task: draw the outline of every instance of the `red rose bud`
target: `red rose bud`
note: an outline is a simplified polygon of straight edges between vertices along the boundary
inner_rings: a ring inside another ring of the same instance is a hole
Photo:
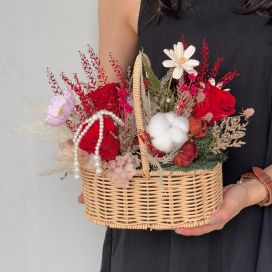
[[[100,147],[100,151],[99,153],[101,157],[102,160],[113,160],[119,154],[120,148],[120,144],[119,140],[117,136],[117,129],[114,122],[108,117],[104,117],[104,122],[103,139]],[[100,129],[99,121],[96,121],[88,131],[83,137],[81,140],[79,144],[79,148],[89,153],[90,154],[94,154],[95,152],[95,148],[97,144],[99,136],[99,127]],[[82,129],[83,130],[86,126],[85,124]]]
[[[195,159],[196,159],[198,154],[198,150],[197,145],[193,142],[189,142],[189,141],[185,143],[181,149],[176,155],[173,161],[174,165],[186,167],[191,165],[194,160]]]
[[[191,135],[192,136],[196,138],[203,138],[207,136],[208,127],[207,126],[207,122],[205,120],[201,119],[197,119],[193,117],[190,117],[189,120],[189,131]]]

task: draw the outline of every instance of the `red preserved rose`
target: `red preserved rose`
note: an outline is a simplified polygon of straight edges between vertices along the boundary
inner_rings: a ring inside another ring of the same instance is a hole
[[[103,138],[100,149],[100,155],[102,160],[114,160],[117,155],[119,154],[120,150],[120,143],[118,137],[117,129],[114,122],[108,117],[104,117],[104,123]],[[89,153],[90,154],[94,154],[96,145],[97,145],[99,134],[99,121],[97,120],[83,137],[80,142],[79,144],[79,148]],[[84,129],[86,125],[84,125],[83,128]]]
[[[198,119],[203,118],[207,120],[211,124],[215,122],[223,119],[223,118],[234,114],[235,112],[236,99],[229,91],[225,91],[218,88],[218,87],[214,86],[209,83],[207,83],[203,91],[205,97],[204,101],[197,104],[194,109],[193,116]]]
[[[105,85],[100,87],[95,90],[90,92],[87,96],[87,98],[91,99],[95,107],[96,111],[103,110],[107,110],[112,112],[118,116],[120,116],[120,112],[119,103],[117,92],[118,91],[117,87],[118,87],[117,83],[109,83]]]
[[[197,145],[193,142],[188,141],[188,142],[185,143],[181,149],[176,155],[173,161],[174,164],[178,166],[181,166],[186,167],[191,165],[193,161],[197,158],[198,154],[198,150]]]

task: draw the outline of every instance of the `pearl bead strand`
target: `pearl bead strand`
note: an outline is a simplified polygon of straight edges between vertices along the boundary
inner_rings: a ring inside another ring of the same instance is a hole
[[[74,135],[73,141],[74,143],[74,177],[79,180],[79,169],[78,154],[78,150],[79,144],[81,140],[91,127],[98,119],[99,121],[99,135],[97,143],[95,148],[95,152],[94,156],[96,173],[97,175],[101,175],[103,173],[102,166],[101,158],[99,153],[101,145],[103,140],[104,122],[104,115],[109,117],[115,121],[118,125],[123,126],[124,124],[122,120],[112,112],[105,110],[101,110],[92,116],[88,119],[85,120],[78,128]],[[82,131],[82,129],[85,124],[87,124],[85,128]]]

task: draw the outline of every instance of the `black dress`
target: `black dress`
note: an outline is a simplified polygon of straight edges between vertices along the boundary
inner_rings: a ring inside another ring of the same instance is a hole
[[[159,24],[154,20],[149,19],[154,15],[142,0],[138,23],[139,27],[139,37],[137,51],[143,47],[145,52],[150,58],[153,68],[159,77],[163,76],[167,70],[162,65],[162,61],[169,58],[162,52],[164,48],[169,49],[180,40],[183,33],[188,43],[194,45],[200,52],[201,42],[205,36],[209,44],[211,61],[220,56],[224,56],[224,61],[220,71],[219,77],[232,70],[238,70],[241,76],[228,85],[237,98],[237,110],[248,107],[254,107],[256,112],[248,128],[247,143],[243,148],[229,151],[229,161],[224,164],[224,185],[235,183],[241,175],[255,165],[264,168],[272,163],[272,32],[272,24],[267,24],[267,19],[254,14],[248,15],[237,15],[234,11],[241,7],[243,0],[183,0],[183,11],[180,19],[163,17]],[[272,207],[260,207],[256,205],[245,209],[221,230],[197,237],[187,237],[178,235],[173,231],[139,231],[107,229],[104,243],[101,272],[272,272]],[[194,59],[200,59],[196,53]]]

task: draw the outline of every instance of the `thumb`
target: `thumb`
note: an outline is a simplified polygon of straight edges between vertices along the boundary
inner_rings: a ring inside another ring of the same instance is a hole
[[[218,224],[223,223],[228,221],[236,215],[240,211],[238,202],[230,196],[230,197],[227,196],[227,192],[232,188],[226,188],[225,192],[225,196],[222,208],[221,208],[212,214],[211,215],[209,219],[210,224]]]

